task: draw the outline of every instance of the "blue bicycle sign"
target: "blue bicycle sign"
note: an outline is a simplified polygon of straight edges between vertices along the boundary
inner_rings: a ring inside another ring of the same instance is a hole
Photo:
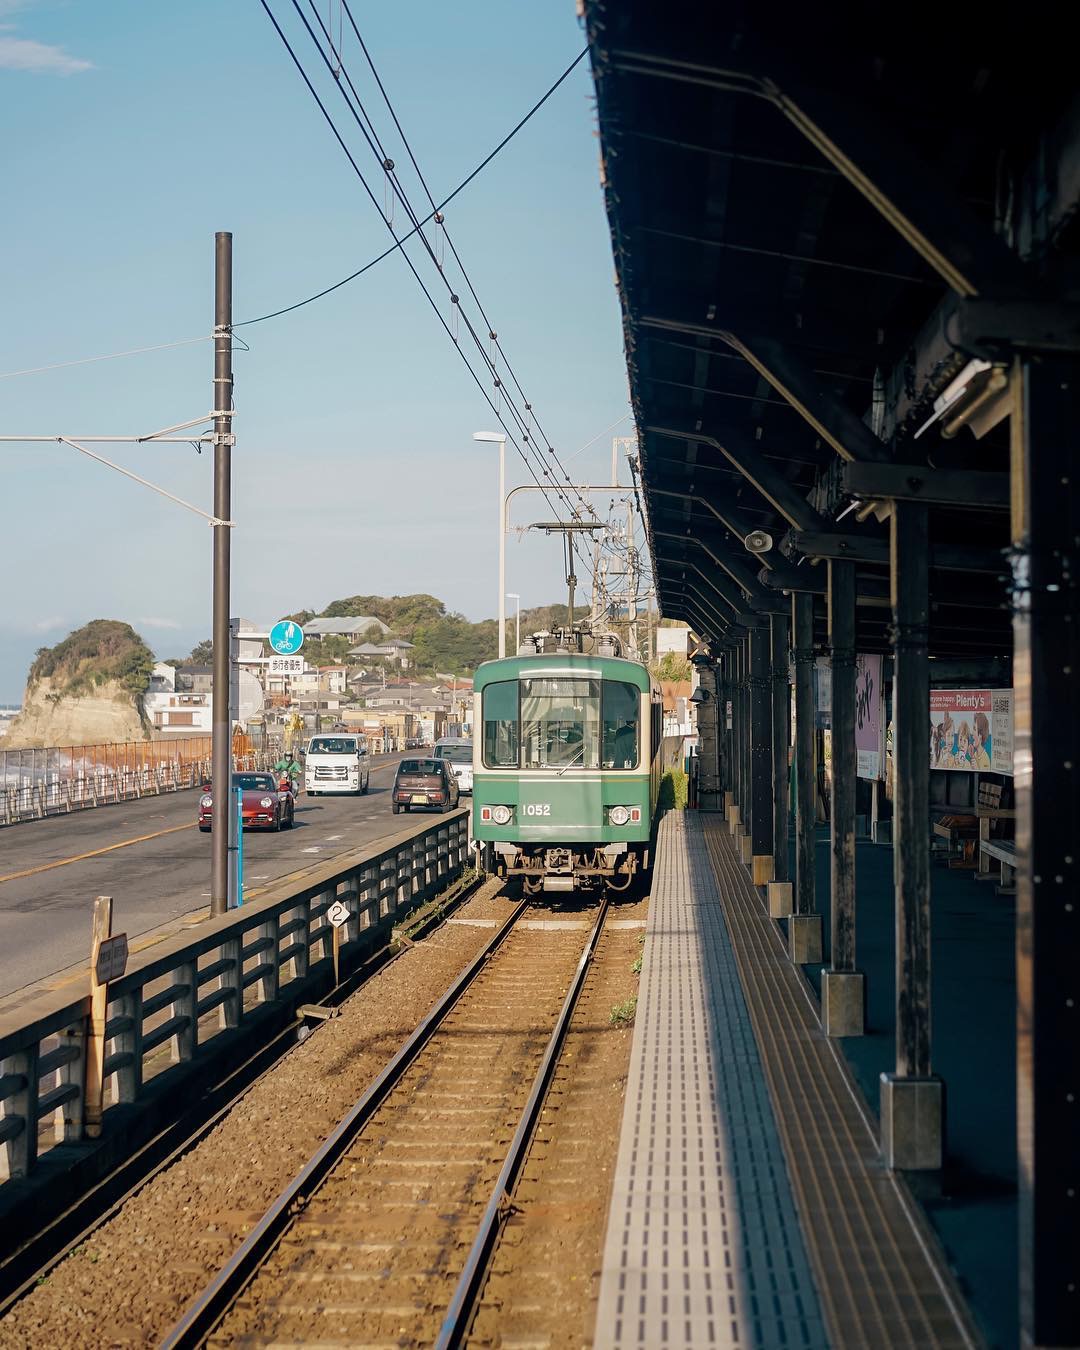
[[[271,628],[269,635],[269,643],[274,652],[283,655],[293,654],[300,650],[304,641],[304,634],[302,628],[292,620],[281,620]]]

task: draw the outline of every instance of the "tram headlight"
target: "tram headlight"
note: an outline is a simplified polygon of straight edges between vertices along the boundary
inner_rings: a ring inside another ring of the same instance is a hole
[[[491,818],[494,823],[503,826],[507,825],[511,820],[512,812],[510,807],[505,805],[497,805],[491,808]]]
[[[630,812],[628,808],[624,806],[615,806],[610,808],[609,813],[609,820],[612,825],[617,826],[623,826],[627,824],[630,818]]]

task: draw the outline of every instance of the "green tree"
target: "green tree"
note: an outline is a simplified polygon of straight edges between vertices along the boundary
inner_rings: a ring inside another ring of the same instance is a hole
[[[212,663],[213,657],[213,643],[211,639],[206,639],[197,644],[192,650],[188,659],[188,663],[194,665],[207,665]]]
[[[682,682],[690,680],[692,668],[690,660],[674,652],[666,652],[652,668],[657,678],[662,681]]]

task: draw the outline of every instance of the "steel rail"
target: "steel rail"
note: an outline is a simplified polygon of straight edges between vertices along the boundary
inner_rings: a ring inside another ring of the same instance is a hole
[[[400,1079],[531,903],[527,898],[520,901],[483,950],[462,973],[291,1183],[282,1191],[216,1277],[191,1304],[161,1342],[161,1350],[183,1350],[203,1344],[278,1239]]]
[[[173,1121],[115,1170],[34,1235],[26,1238],[16,1252],[0,1261],[0,1319],[79,1246],[111,1220],[136,1193],[201,1143],[257,1084],[275,1071],[284,1055],[297,1043],[296,1034],[304,1019],[299,1016],[243,1061],[226,1073],[219,1084],[209,1089],[200,1105]],[[395,953],[389,944],[372,953],[359,967],[317,1001],[316,1006],[335,1009],[370,980],[390,967],[410,949],[404,944]],[[424,931],[441,923],[480,888],[485,879],[480,873],[457,889],[452,888],[439,897],[444,907],[421,920]]]
[[[434,1346],[434,1350],[450,1350],[464,1344],[502,1227],[510,1212],[513,1191],[532,1140],[538,1117],[556,1068],[569,1025],[597,945],[610,901],[605,893],[596,922],[584,949],[534,1080],[533,1086],[501,1170],[495,1182],[476,1237],[459,1279]]]

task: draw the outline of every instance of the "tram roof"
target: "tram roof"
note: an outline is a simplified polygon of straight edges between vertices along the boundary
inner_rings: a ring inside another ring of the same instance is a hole
[[[946,440],[939,420],[916,437],[946,386],[976,357],[995,353],[974,340],[976,298],[1020,293],[1031,268],[1018,253],[1033,255],[1042,271],[1080,253],[1080,122],[1070,55],[1044,23],[998,25],[957,8],[903,13],[890,6],[835,8],[743,3],[670,9],[640,0],[583,0],[596,88],[605,198],[613,242],[651,551],[661,610],[714,640],[721,638],[746,604],[775,603],[742,539],[758,528],[791,545],[792,514],[806,516],[807,528],[854,535],[879,561],[860,564],[859,647],[886,650],[890,610],[881,550],[888,528],[872,517],[860,522],[840,478],[842,460],[927,465],[972,473],[969,496],[930,508],[933,554],[931,653],[952,658],[1010,655],[1012,642],[1002,550],[1010,543],[1007,497],[991,509],[974,473],[1009,471],[1007,420],[977,440],[968,429]],[[789,566],[774,546],[768,560]]]
[[[597,678],[616,680],[633,685],[648,693],[656,684],[646,666],[637,661],[624,658],[573,653],[546,653],[526,656],[510,657],[481,664],[475,672],[474,689],[481,690],[489,684],[532,676],[555,678],[561,673],[578,678],[593,675]]]

